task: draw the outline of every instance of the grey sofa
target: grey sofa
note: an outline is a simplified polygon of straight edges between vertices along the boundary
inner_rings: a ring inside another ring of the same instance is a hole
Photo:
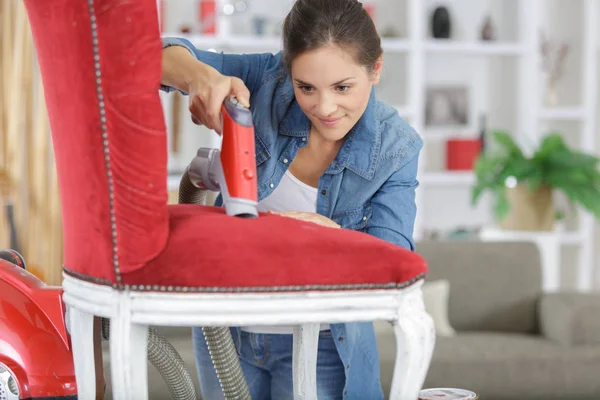
[[[470,389],[480,393],[480,400],[554,400],[600,400],[600,295],[556,294],[542,295],[540,261],[536,245],[522,243],[438,242],[419,242],[416,250],[428,260],[430,271],[428,280],[445,279],[450,281],[449,318],[458,335],[452,337],[438,337],[425,387],[456,387]],[[388,323],[375,323],[381,363],[381,379],[384,393],[389,393],[395,357],[395,339]],[[158,328],[179,351],[195,378],[195,369],[189,328],[162,328]],[[150,399],[169,399],[165,383],[153,367],[149,366]],[[110,400],[109,353],[105,342],[104,362],[109,390],[106,400]]]
[[[448,319],[458,333],[451,337],[438,337],[431,366],[424,387],[456,387],[470,389],[478,393],[481,400],[600,399],[600,294],[555,293],[546,295],[541,292],[541,270],[539,252],[533,243],[485,243],[477,241],[453,242],[420,242],[416,250],[427,260],[430,270],[428,280],[447,279],[450,283]],[[380,347],[387,348],[383,337]],[[390,368],[384,364],[382,369],[387,372]],[[386,361],[382,351],[382,365]]]

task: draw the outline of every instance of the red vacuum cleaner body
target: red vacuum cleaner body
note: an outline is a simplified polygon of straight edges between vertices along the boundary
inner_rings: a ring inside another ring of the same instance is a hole
[[[65,322],[65,309],[62,299],[62,289],[58,287],[50,287],[26,270],[23,258],[16,251],[0,251],[0,399],[12,400],[21,399],[76,399],[77,390],[70,341]]]
[[[198,188],[220,192],[223,198],[223,204],[227,214],[233,216],[253,218],[258,216],[257,205],[258,196],[254,130],[251,111],[240,103],[234,97],[225,100],[221,109],[222,123],[222,139],[221,148],[200,148],[188,168],[188,173],[191,183]]]

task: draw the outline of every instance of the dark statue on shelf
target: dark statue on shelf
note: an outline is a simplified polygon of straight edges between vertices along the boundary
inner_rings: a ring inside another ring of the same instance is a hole
[[[435,9],[433,13],[432,18],[431,24],[433,37],[439,39],[443,38],[444,39],[450,38],[451,32],[451,20],[449,11],[446,7],[440,6]]]

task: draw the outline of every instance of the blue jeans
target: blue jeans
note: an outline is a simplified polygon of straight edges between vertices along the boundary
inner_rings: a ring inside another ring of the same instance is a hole
[[[240,337],[242,343],[238,343],[237,335],[233,335],[235,344],[240,350],[240,358],[242,369],[247,380],[252,400],[293,400],[292,357],[293,337],[288,334],[255,334],[242,331]],[[342,399],[345,382],[344,365],[340,359],[330,331],[320,331],[317,361],[317,395],[319,400],[335,400]],[[200,387],[203,398],[213,400],[224,399],[201,328],[193,328],[193,334],[196,362],[200,383]]]

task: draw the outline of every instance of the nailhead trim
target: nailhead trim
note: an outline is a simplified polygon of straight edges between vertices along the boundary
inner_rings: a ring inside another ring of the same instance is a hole
[[[121,284],[122,280],[120,272],[119,262],[117,230],[114,203],[114,183],[112,171],[106,121],[106,114],[104,98],[102,87],[102,77],[98,41],[97,25],[94,4],[94,0],[88,0],[88,7],[90,16],[94,61],[94,65],[96,80],[96,87],[100,118],[105,166],[107,178],[109,198],[109,208],[112,248],[112,259],[117,285]]]
[[[352,284],[324,285],[305,285],[283,286],[237,287],[203,287],[181,286],[145,285],[113,284],[106,280],[85,275],[69,270],[67,267],[63,266],[65,273],[75,278],[93,283],[111,286],[115,289],[120,290],[128,290],[145,292],[208,293],[258,293],[316,291],[336,291],[359,290],[392,290],[405,288],[426,277],[426,274],[420,274],[411,281],[400,283],[374,283]]]

